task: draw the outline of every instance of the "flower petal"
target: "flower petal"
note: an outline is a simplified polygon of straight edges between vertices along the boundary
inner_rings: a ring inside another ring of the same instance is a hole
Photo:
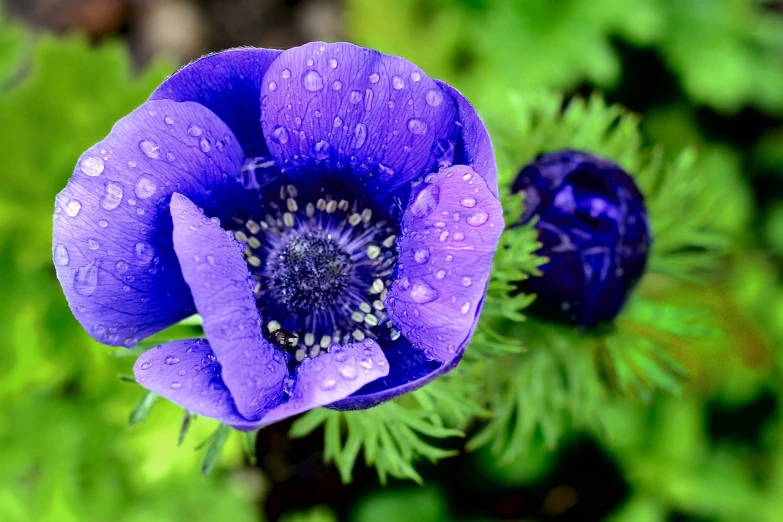
[[[435,170],[440,166],[450,166],[459,128],[457,104],[442,88],[411,62],[346,43],[328,44],[315,42],[285,51],[267,70],[261,90],[261,124],[273,156],[287,173],[307,175],[316,170],[349,171],[354,177],[388,191]]]
[[[342,400],[329,404],[327,408],[339,410],[353,410],[370,408],[404,394],[414,391],[451,370],[458,362],[460,357],[455,358],[447,364],[428,358],[423,351],[413,347],[410,341],[403,337],[386,347],[383,352],[388,362],[389,368],[388,375],[367,384],[358,391]]]
[[[483,177],[491,193],[496,196],[498,195],[498,183],[497,166],[492,143],[487,130],[483,122],[472,105],[461,93],[451,86],[437,79],[436,83],[456,101],[458,107],[461,126],[460,134],[455,151],[454,164],[464,164],[469,166]]]
[[[197,309],[203,320],[203,329],[222,368],[221,375],[234,400],[237,409],[246,419],[256,419],[283,400],[283,388],[288,372],[281,353],[262,336],[261,321],[253,293],[254,283],[242,254],[243,247],[214,220],[207,217],[186,197],[176,193],[171,197],[171,211],[173,223],[173,241],[183,275],[189,286]]]
[[[347,397],[369,383],[386,376],[389,371],[389,366],[383,352],[375,341],[368,339],[362,342],[340,346],[335,344],[330,352],[321,355],[313,359],[306,359],[297,367],[295,383],[290,400],[269,412],[258,422],[252,424],[252,428],[256,429],[314,408],[328,405]]]
[[[134,374],[138,382],[143,386],[193,413],[215,419],[228,424],[239,424],[247,422],[236,410],[233,400],[220,375],[221,368],[207,341],[200,339],[194,339],[170,342],[148,350],[139,356],[134,366]]]
[[[398,272],[385,303],[392,321],[404,336],[433,359],[446,363],[460,355],[475,327],[487,288],[493,256],[504,225],[501,205],[480,176],[467,166],[459,165],[440,171],[414,190],[402,222],[402,235],[398,242]]]
[[[260,88],[264,74],[270,65],[283,52],[278,50],[257,48],[237,48],[205,56],[187,65],[175,73],[159,86],[151,95],[150,100],[167,99],[180,102],[193,101],[205,106],[223,120],[233,132],[248,157],[255,157],[269,155],[260,126]]]
[[[146,103],[118,122],[106,138],[91,148],[81,157],[67,186],[57,197],[54,220],[53,255],[58,277],[74,315],[93,337],[106,344],[133,346],[137,341],[183,319],[194,312],[190,291],[181,276],[171,241],[171,223],[167,201],[173,190],[179,190],[220,219],[231,219],[220,204],[230,202],[232,207],[242,208],[246,192],[234,178],[224,179],[225,173],[240,171],[244,156],[231,131],[212,113],[200,105],[163,100]]]

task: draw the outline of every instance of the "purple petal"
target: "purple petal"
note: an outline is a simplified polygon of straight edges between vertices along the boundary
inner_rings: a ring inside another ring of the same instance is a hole
[[[355,343],[342,346],[335,344],[330,347],[331,351],[312,359],[306,359],[296,368],[296,383],[292,391],[290,400],[269,412],[258,422],[236,427],[256,429],[314,408],[328,405],[347,397],[367,384],[387,375],[389,371],[389,366],[383,352],[375,341],[368,339],[360,343]]]
[[[179,70],[160,85],[151,96],[150,100],[167,99],[175,101],[193,101],[205,106],[223,120],[234,133],[247,156],[254,157],[269,155],[260,126],[260,88],[263,76],[271,63],[280,55],[281,51],[269,49],[251,48],[236,48],[203,57]]]
[[[200,339],[175,341],[153,348],[140,355],[134,366],[134,375],[141,385],[192,412],[207,417],[214,418],[228,424],[240,424],[248,422],[236,410],[234,403],[220,376],[221,368],[207,341]]]
[[[491,192],[482,178],[467,166],[459,165],[441,171],[414,190],[402,223],[402,235],[398,242],[398,272],[385,303],[391,319],[404,336],[417,348],[421,349],[432,359],[446,363],[460,356],[476,324],[486,291],[494,252],[504,226],[501,204]]]
[[[253,292],[254,283],[242,254],[243,247],[214,220],[207,217],[186,197],[176,193],[171,197],[171,211],[174,229],[173,234],[174,247],[180,262],[182,273],[190,288],[197,309],[203,318],[203,327],[212,349],[222,367],[222,378],[234,399],[237,410],[246,418],[255,420],[282,400],[284,382],[288,372],[281,353],[262,337],[261,321]]]
[[[469,166],[483,177],[491,193],[496,196],[498,195],[497,167],[492,144],[487,129],[471,104],[460,92],[446,83],[436,79],[436,83],[454,99],[458,105],[459,117],[461,124],[460,138],[457,143],[454,160],[454,164],[464,164]]]
[[[312,172],[313,167],[338,171],[349,167],[352,175],[388,191],[443,166],[451,166],[459,129],[457,104],[442,88],[411,62],[346,43],[328,44],[316,42],[285,51],[270,67],[264,78],[261,93],[261,123],[272,154],[284,170],[294,175]]]
[[[163,100],[146,103],[118,122],[106,138],[91,148],[81,157],[67,186],[57,197],[54,219],[53,255],[57,275],[74,315],[93,337],[106,344],[132,346],[141,338],[152,334],[195,312],[190,292],[181,275],[171,241],[171,222],[167,201],[174,190],[178,190],[221,219],[231,218],[221,207],[224,202],[241,209],[247,191],[233,178],[224,179],[225,173],[239,172],[244,158],[242,151],[229,129],[216,116],[200,105]]]

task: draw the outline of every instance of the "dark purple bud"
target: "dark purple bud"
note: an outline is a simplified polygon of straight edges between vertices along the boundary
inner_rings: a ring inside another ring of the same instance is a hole
[[[536,226],[542,246],[538,253],[550,260],[541,267],[542,276],[530,278],[519,285],[523,292],[536,294],[537,298],[528,310],[537,315],[589,328],[603,321],[611,321],[619,313],[631,290],[643,274],[652,241],[643,197],[633,179],[615,163],[583,152],[564,150],[540,155],[520,171],[512,187],[513,192],[525,191],[524,211],[521,224],[538,215]]]

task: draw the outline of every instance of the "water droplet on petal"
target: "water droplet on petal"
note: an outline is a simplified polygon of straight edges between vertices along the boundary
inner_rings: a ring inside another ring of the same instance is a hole
[[[356,367],[352,365],[348,365],[340,368],[340,373],[343,378],[347,380],[354,380],[357,378],[358,374]]]
[[[408,123],[408,128],[410,132],[417,135],[421,135],[425,134],[427,130],[427,126],[425,122],[421,120],[413,118]]]
[[[209,152],[211,150],[211,146],[209,140],[206,138],[202,138],[199,143],[200,149],[205,153]]]
[[[349,98],[350,102],[354,104],[359,104],[362,100],[362,94],[358,91],[355,90],[350,93]]]
[[[474,227],[480,226],[487,222],[488,218],[488,214],[483,210],[479,210],[467,218],[467,223]]]
[[[64,266],[68,265],[69,261],[69,254],[66,247],[63,245],[57,245],[54,252],[54,260],[57,265]]]
[[[270,91],[274,91],[277,89],[277,85],[274,81],[270,81],[268,84],[268,87]]]
[[[367,135],[367,128],[365,124],[361,123],[356,125],[354,132],[354,137],[352,145],[355,148],[360,148],[365,142]]]
[[[182,385],[182,384],[176,381],[173,381],[170,387],[175,390],[181,389]]]
[[[428,104],[433,107],[436,107],[440,105],[443,99],[443,93],[439,90],[432,89],[428,91],[425,96],[425,98]]]
[[[280,144],[286,144],[289,140],[289,135],[287,129],[283,126],[279,125],[274,128],[272,134],[273,138],[276,142]]]
[[[191,136],[197,137],[202,135],[202,129],[197,125],[193,124],[188,128],[187,133]]]
[[[427,247],[423,247],[416,250],[414,254],[414,258],[416,262],[421,263],[426,263],[430,258],[430,251]]]
[[[167,115],[164,119],[164,122],[169,125],[171,125],[174,123],[174,119],[172,117],[168,116]]]
[[[149,361],[145,361],[140,367],[141,370],[147,370],[151,367],[151,363]]]
[[[306,90],[311,92],[320,91],[323,87],[323,81],[322,77],[318,72],[314,70],[310,70],[305,73],[303,77],[303,85]]]
[[[471,304],[470,302],[466,302],[461,306],[460,310],[462,314],[466,314],[469,311]]]
[[[141,264],[145,264],[149,263],[152,259],[154,255],[154,251],[152,246],[144,242],[140,242],[135,245],[134,252],[136,258]]]
[[[329,66],[333,69],[337,67],[338,65],[338,63],[336,59],[333,58],[329,60]]]
[[[159,158],[160,154],[160,147],[155,143],[149,140],[144,140],[139,143],[140,148],[144,153],[144,154],[153,159]]]
[[[321,160],[329,158],[329,151],[330,145],[327,141],[321,140],[314,144],[314,152],[316,159]]]
[[[440,280],[441,280],[445,277],[446,273],[445,270],[440,270],[436,272],[435,277]]]
[[[465,197],[459,202],[462,206],[467,208],[471,208],[475,207],[476,203],[476,199],[472,197]]]
[[[412,284],[409,293],[411,298],[414,302],[422,304],[431,302],[437,299],[439,295],[436,289],[421,281],[417,281]]]
[[[378,73],[372,73],[369,77],[370,82],[374,84],[379,82],[380,77]]]
[[[417,217],[422,218],[430,214],[439,203],[439,194],[440,190],[438,186],[430,184],[427,184],[419,191],[414,200],[409,207],[411,212]]]
[[[98,279],[98,273],[101,262],[96,260],[78,269],[75,274],[73,286],[75,291],[81,295],[87,297],[93,294],[97,287]]]
[[[80,167],[83,173],[89,176],[95,177],[100,175],[104,170],[104,161],[99,157],[88,157],[83,159]]]
[[[81,204],[77,199],[72,199],[67,202],[64,206],[65,213],[70,217],[76,217],[81,209]]]
[[[341,126],[342,124],[342,119],[338,116],[334,117],[333,126],[334,127],[336,128]]]
[[[88,247],[92,250],[96,250],[100,247],[99,242],[93,239],[89,239],[88,242]]]
[[[410,79],[414,82],[416,82],[420,81],[421,77],[421,74],[417,71],[413,71],[410,75]]]
[[[121,273],[122,273],[128,270],[128,263],[124,261],[120,260],[115,265],[116,270]]]
[[[399,90],[403,88],[404,86],[404,81],[398,76],[394,76],[392,80],[392,85],[395,90]]]
[[[467,276],[462,278],[462,285],[466,287],[470,286],[472,282],[471,278]]]
[[[147,199],[155,193],[157,186],[155,181],[148,176],[142,175],[137,181],[134,192],[139,199]]]
[[[328,391],[334,389],[336,385],[336,381],[334,379],[328,378],[321,381],[320,386],[324,391]]]
[[[119,206],[123,197],[123,189],[121,185],[113,182],[108,182],[105,186],[105,193],[101,203],[102,207],[107,210],[113,210]]]
[[[281,74],[282,78],[286,79],[290,78],[291,74],[291,71],[288,69],[284,69]]]
[[[180,362],[180,359],[175,356],[171,355],[166,357],[165,361],[164,361],[166,365],[172,365],[176,364]]]
[[[342,82],[338,80],[335,80],[332,85],[332,88],[335,90],[340,90],[342,86]]]

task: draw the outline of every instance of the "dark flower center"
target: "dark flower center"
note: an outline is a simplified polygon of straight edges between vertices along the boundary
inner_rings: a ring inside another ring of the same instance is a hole
[[[266,264],[266,270],[269,275],[269,290],[279,302],[284,304],[291,310],[301,314],[325,310],[340,297],[350,283],[353,270],[353,263],[347,252],[339,246],[328,232],[322,229],[317,229],[302,233],[295,232],[287,243],[276,253],[269,255]]]
[[[333,342],[343,343],[382,338],[396,339],[400,335],[388,319],[384,304],[397,259],[396,242],[398,228],[388,212],[365,197],[343,189],[342,184],[325,180],[307,187],[286,183],[269,188],[257,183],[253,188],[260,188],[259,210],[253,217],[235,218],[239,228],[234,231],[235,238],[246,245],[245,258],[256,282],[255,295],[268,338],[280,346],[291,350],[296,361],[317,356]],[[267,162],[257,158],[248,161],[249,169],[268,168]]]

